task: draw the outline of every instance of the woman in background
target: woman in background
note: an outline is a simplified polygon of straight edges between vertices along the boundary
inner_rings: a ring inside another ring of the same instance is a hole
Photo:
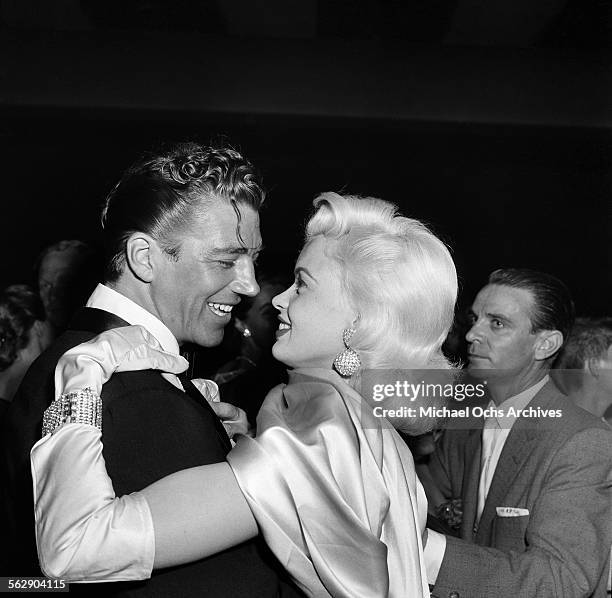
[[[61,425],[65,418],[56,417],[60,428],[37,443],[32,452],[39,557],[45,574],[66,579],[106,581],[147,578],[153,567],[164,567],[205,557],[260,533],[301,589],[311,596],[381,597],[429,596],[421,540],[426,520],[426,498],[415,473],[412,455],[389,421],[375,416],[369,403],[357,393],[363,369],[449,368],[440,349],[452,323],[457,290],[456,270],[447,248],[420,222],[399,216],[394,205],[372,198],[363,199],[326,193],[315,200],[316,211],[307,226],[306,243],[296,263],[294,284],[272,300],[280,319],[273,355],[291,368],[288,384],[270,392],[257,418],[257,439],[241,437],[225,463],[188,469],[169,476],[132,495],[116,498],[101,455],[100,431],[93,425]],[[56,370],[56,393],[83,401],[109,377],[113,369],[130,370],[144,367],[175,371],[186,368],[154,348],[155,342],[136,326],[109,332],[66,353]],[[392,422],[406,432],[421,433],[434,423],[412,418]],[[88,402],[94,425],[100,402],[94,397]]]
[[[13,285],[4,289],[0,294],[0,421],[13,398],[27,370],[40,353],[48,347],[52,340],[52,328],[46,319],[43,305],[37,294],[28,285]]]

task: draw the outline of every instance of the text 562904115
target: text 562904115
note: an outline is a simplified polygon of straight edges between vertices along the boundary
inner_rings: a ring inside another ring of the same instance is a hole
[[[58,579],[51,579],[43,577],[0,577],[0,592],[4,593],[21,592],[69,592],[69,583],[64,580]]]

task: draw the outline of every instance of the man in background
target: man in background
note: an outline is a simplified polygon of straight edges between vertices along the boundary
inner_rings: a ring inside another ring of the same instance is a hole
[[[555,373],[561,388],[576,404],[599,418],[608,418],[608,423],[612,423],[612,318],[577,318],[569,337],[555,362]]]
[[[492,400],[487,407],[491,416],[475,418],[471,429],[446,429],[430,461],[430,473],[446,501],[463,500],[463,514],[458,538],[428,530],[425,555],[430,585],[434,584],[432,595],[441,598],[520,596],[550,597],[605,596],[609,550],[612,540],[612,431],[600,420],[581,409],[559,391],[548,376],[553,361],[568,334],[573,320],[573,304],[566,286],[552,275],[524,269],[507,269],[494,271],[474,300],[470,313],[472,325],[466,336],[470,374],[486,383]]]
[[[78,240],[62,240],[45,248],[38,258],[36,268],[36,275],[39,293],[49,320],[57,333],[63,332],[74,314],[86,301],[100,279],[102,275],[101,257],[95,249],[88,244]]]

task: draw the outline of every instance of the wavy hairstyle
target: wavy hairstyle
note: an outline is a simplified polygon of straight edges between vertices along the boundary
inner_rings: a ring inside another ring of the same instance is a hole
[[[561,280],[550,274],[525,268],[504,268],[496,270],[489,275],[488,284],[500,285],[523,289],[530,292],[534,301],[534,308],[530,316],[533,333],[543,330],[557,330],[562,333],[564,342],[567,338],[574,322],[575,316],[575,307],[569,289]]]
[[[455,266],[447,247],[421,221],[401,216],[394,204],[378,199],[324,193],[314,200],[316,211],[307,224],[306,243],[320,235],[332,241],[326,248],[328,256],[338,263],[344,286],[352,306],[360,316],[351,344],[360,354],[364,368],[381,369],[408,368],[451,368],[440,348],[452,325],[458,286]]]
[[[237,236],[241,242],[239,205],[247,205],[259,211],[265,196],[260,177],[250,162],[232,148],[206,147],[192,142],[177,144],[166,151],[139,161],[127,170],[106,199],[101,218],[105,245],[106,261],[105,280],[114,282],[121,274],[125,265],[125,250],[127,239],[135,232],[144,232],[157,239],[168,256],[176,260],[180,254],[180,235],[190,223],[196,212],[204,214],[207,206],[214,200],[223,200],[231,204],[237,215]]]
[[[37,293],[27,285],[13,285],[4,289],[0,294],[0,371],[4,371],[13,364],[20,350],[26,347],[30,339],[30,333],[36,321],[45,321],[44,307]]]
[[[569,392],[576,391],[581,388],[584,377],[584,368],[591,368],[594,362],[605,359],[608,350],[612,345],[612,318],[608,317],[595,318],[579,317],[575,321],[570,333],[558,355],[553,367],[560,371],[560,376],[563,389]]]

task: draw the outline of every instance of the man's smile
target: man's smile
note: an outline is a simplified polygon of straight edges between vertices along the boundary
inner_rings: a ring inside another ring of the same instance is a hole
[[[211,312],[220,317],[229,317],[234,306],[234,305],[222,303],[218,303],[208,302],[207,305]]]

